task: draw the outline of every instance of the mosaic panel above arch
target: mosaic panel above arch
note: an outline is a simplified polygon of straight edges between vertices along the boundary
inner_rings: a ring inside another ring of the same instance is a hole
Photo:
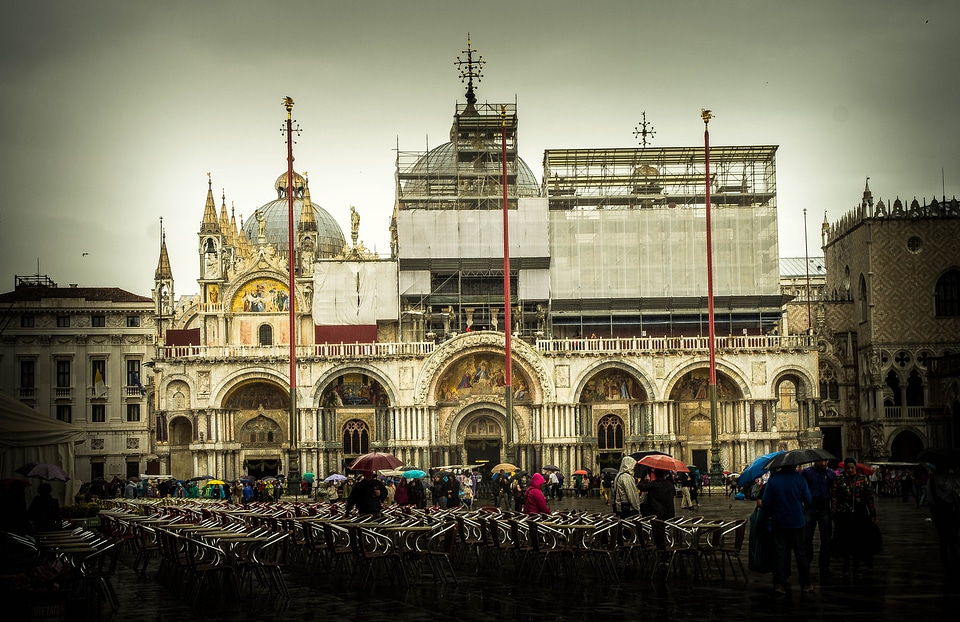
[[[378,381],[369,375],[361,373],[345,373],[332,380],[328,386],[323,389],[320,402],[322,407],[368,406],[390,406],[389,394]]]
[[[439,403],[457,403],[480,396],[503,396],[505,384],[504,355],[490,352],[476,352],[458,359],[447,368],[437,384],[435,400]],[[532,399],[530,378],[514,361],[512,383],[514,402],[526,402]]]
[[[242,286],[235,292],[231,305],[231,312],[236,313],[280,313],[289,311],[289,289],[286,284],[274,278],[262,277],[250,281]]]
[[[679,379],[670,393],[670,400],[677,402],[710,400],[709,383],[709,369],[698,369],[689,372]],[[721,371],[717,371],[717,391],[718,401],[735,401],[743,399],[743,395],[737,384]]]
[[[580,403],[593,403],[617,401],[649,401],[646,391],[633,375],[621,369],[615,368],[608,368],[600,371],[593,375],[586,383],[578,398]]]
[[[250,382],[232,389],[223,401],[224,408],[238,410],[254,410],[262,408],[270,410],[289,409],[289,393],[284,389],[269,382]]]

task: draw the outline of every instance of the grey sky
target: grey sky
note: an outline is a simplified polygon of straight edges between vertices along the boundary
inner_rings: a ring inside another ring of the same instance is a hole
[[[802,209],[808,209],[809,254],[818,256],[824,211],[832,222],[858,203],[867,175],[875,197],[921,198],[940,194],[942,169],[947,197],[960,193],[960,83],[956,78],[955,34],[960,23],[960,2],[950,1],[864,1],[518,2],[224,2],[42,1],[6,0],[0,26],[0,290],[13,289],[13,274],[46,273],[61,285],[116,286],[146,295],[152,287],[159,243],[159,217],[164,219],[178,295],[197,291],[197,237],[210,171],[218,208],[222,191],[244,219],[275,196],[272,183],[286,169],[281,98],[290,94],[302,133],[295,146],[296,170],[309,173],[312,198],[349,230],[350,204],[361,214],[360,239],[383,254],[389,251],[388,219],[393,205],[395,148],[412,152],[446,143],[454,108],[465,92],[452,62],[466,45],[466,33],[487,62],[477,93],[482,102],[518,101],[520,154],[540,179],[544,148],[635,147],[633,132],[644,111],[656,131],[655,146],[702,146],[701,108],[713,109],[712,144],[778,144],[780,256],[803,256]]]

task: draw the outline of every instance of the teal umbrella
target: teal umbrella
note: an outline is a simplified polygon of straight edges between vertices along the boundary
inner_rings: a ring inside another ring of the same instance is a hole
[[[402,477],[406,479],[416,479],[423,478],[427,477],[427,473],[422,470],[416,469],[411,469],[403,472]]]
[[[313,472],[305,472],[302,476],[303,480],[307,482],[307,483],[311,483],[314,481],[315,475]]]

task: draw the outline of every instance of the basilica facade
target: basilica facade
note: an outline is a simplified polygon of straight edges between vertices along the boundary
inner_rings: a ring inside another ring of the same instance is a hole
[[[390,258],[374,256],[359,241],[359,214],[352,209],[349,241],[329,212],[311,202],[308,178],[284,173],[274,183],[275,198],[238,226],[222,198],[219,214],[209,180],[198,238],[199,294],[177,300],[164,244],[156,273],[154,295],[159,346],[153,368],[156,459],[163,473],[182,478],[203,474],[223,476],[341,472],[353,458],[369,451],[387,451],[418,467],[512,461],[528,470],[554,463],[566,471],[616,466],[624,452],[658,449],[709,471],[713,451],[724,469],[737,470],[761,452],[819,444],[818,351],[812,334],[784,334],[778,268],[774,145],[711,148],[715,240],[717,412],[711,418],[704,212],[705,149],[685,147],[546,151],[541,183],[517,154],[518,118],[515,104],[478,104],[470,69],[465,102],[457,105],[448,143],[424,153],[399,152]],[[504,275],[503,204],[509,218],[509,270]],[[287,211],[291,197],[296,225],[293,249],[288,248]],[[506,374],[507,330],[511,338],[511,378]],[[509,318],[504,305],[505,283],[510,285]],[[290,288],[290,255],[296,276]]]

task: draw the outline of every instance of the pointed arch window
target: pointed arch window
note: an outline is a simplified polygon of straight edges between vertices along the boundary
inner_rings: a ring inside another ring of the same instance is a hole
[[[936,317],[960,317],[960,270],[955,269],[951,269],[944,274],[938,279],[935,291],[935,309]]]
[[[624,445],[624,428],[622,419],[615,415],[607,415],[600,419],[598,423],[598,450],[605,451],[623,449]]]
[[[260,346],[269,346],[273,345],[273,335],[272,326],[269,324],[264,324],[259,327],[258,331],[258,335],[259,341]]]
[[[344,424],[343,431],[343,453],[346,455],[352,455],[369,453],[369,428],[366,423],[360,420],[349,420]]]

